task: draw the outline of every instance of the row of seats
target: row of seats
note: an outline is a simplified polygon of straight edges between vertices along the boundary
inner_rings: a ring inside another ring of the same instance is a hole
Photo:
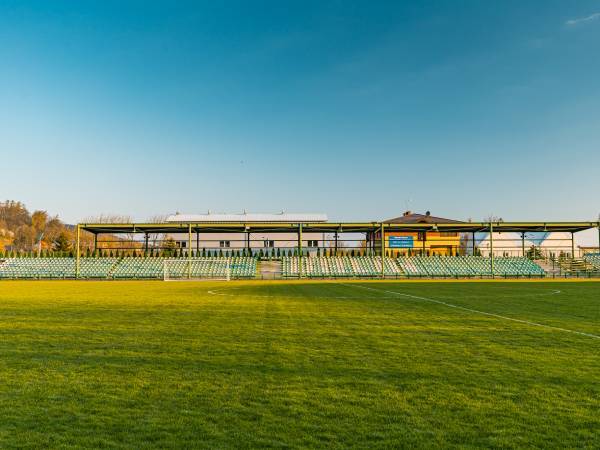
[[[113,278],[159,278],[163,277],[168,279],[189,277],[196,278],[252,278],[256,276],[256,259],[251,257],[231,257],[229,258],[193,258],[189,260],[185,258],[176,259],[162,258],[124,258],[114,271]]]
[[[584,259],[593,266],[595,270],[600,270],[600,254],[588,254],[586,255],[585,255]]]
[[[468,256],[450,256],[428,257],[417,256],[413,257],[401,257],[396,260],[407,275],[418,276],[454,276],[459,277],[482,276],[490,275],[492,270],[491,259],[486,257]],[[494,274],[500,276],[544,276],[545,272],[542,268],[529,259],[521,257],[499,257],[494,259]]]
[[[411,257],[385,258],[385,276],[427,277],[478,277],[491,275],[492,269],[490,258],[473,256],[458,256],[436,257],[415,256]],[[302,275],[309,277],[372,277],[381,275],[381,257],[374,257],[362,256],[360,257],[316,257],[302,258]],[[494,275],[506,277],[540,277],[545,275],[544,270],[532,261],[522,257],[505,257],[494,259]],[[298,277],[300,268],[299,257],[284,257],[282,267],[282,276],[287,277]]]
[[[172,278],[252,278],[256,276],[257,267],[255,258],[249,257],[173,259],[160,257],[138,258],[134,257],[118,258],[99,257],[101,258],[80,258],[80,278],[113,278],[117,279]],[[414,256],[414,257],[385,258],[385,276],[453,277],[489,276],[491,272],[491,259],[473,256],[441,257]],[[380,256],[338,257],[286,257],[282,258],[282,276],[287,277],[298,277],[300,272],[306,277],[375,277],[381,275],[382,262]],[[51,258],[10,258],[0,261],[0,278],[75,278],[75,259],[66,257]],[[494,259],[494,274],[498,276],[545,276],[542,268],[529,259],[520,257],[506,257]],[[586,260],[600,268],[600,255],[587,255]]]
[[[50,258],[10,258],[0,261],[0,278],[70,278],[75,276],[75,270],[74,259],[66,257],[52,257]]]
[[[319,256],[302,258],[292,257],[284,257],[282,260],[282,275],[285,277],[297,277],[301,266],[303,276],[304,275],[311,277],[371,277],[381,275],[381,257],[368,257],[364,256],[352,257],[347,256],[339,257],[331,257]],[[392,259],[385,259],[385,274],[389,276],[401,276],[402,272],[399,266],[394,263]]]
[[[80,258],[80,276],[83,278],[105,278],[114,271],[115,267],[120,263],[120,259],[111,257],[105,257],[101,258]],[[72,261],[73,269],[73,276],[75,276],[75,262]],[[68,258],[72,260],[74,259],[72,258]]]
[[[256,276],[256,259],[251,257],[209,258],[175,259],[154,257],[144,258],[128,257],[122,258],[102,257],[94,258],[80,258],[79,278],[95,278],[99,279],[114,278],[119,279],[166,278],[187,278],[188,276],[196,278],[251,278]],[[16,279],[23,278],[33,279],[54,278],[76,278],[76,263],[75,258],[64,257],[58,258],[11,258],[0,260],[0,278]]]

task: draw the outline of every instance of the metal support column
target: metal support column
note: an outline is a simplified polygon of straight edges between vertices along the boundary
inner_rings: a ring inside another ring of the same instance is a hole
[[[96,233],[94,233],[94,255],[97,251],[98,239],[98,234]]]
[[[525,257],[525,233],[523,232],[521,233],[522,245],[522,256]]]
[[[298,233],[298,256],[299,254],[298,261],[298,270],[299,278],[302,278],[303,274],[302,260],[302,251],[303,253],[302,244],[302,224],[299,224]]]
[[[491,275],[493,279],[495,275],[494,258],[493,236],[493,225],[491,222],[489,227],[490,231],[490,261]]]
[[[75,277],[79,279],[80,269],[80,226],[78,223],[76,230],[76,258]]]
[[[334,237],[335,236],[334,252],[334,256],[337,256],[338,252],[338,232],[336,229]]]
[[[571,248],[572,252],[571,255],[572,259],[575,259],[575,249],[574,236],[574,232],[571,232]]]
[[[146,231],[145,236],[145,240],[144,249],[145,253],[147,253],[149,249],[149,235]]]
[[[426,256],[426,231],[422,231],[422,256]]]
[[[199,236],[199,232],[197,228],[196,231],[196,256],[197,256],[201,255],[199,253],[200,246],[199,248],[200,241]]]
[[[384,225],[382,222],[380,226],[381,248],[381,277],[385,279],[385,238]]]
[[[187,271],[188,279],[192,278],[191,277],[191,261],[192,255],[191,251],[192,243],[192,225],[188,223],[188,249],[187,253],[188,265]]]
[[[369,248],[371,257],[372,256],[376,256],[376,232],[374,229],[370,234],[370,241],[369,243],[370,247]]]
[[[476,237],[475,232],[473,232],[472,235],[472,256],[476,256]]]

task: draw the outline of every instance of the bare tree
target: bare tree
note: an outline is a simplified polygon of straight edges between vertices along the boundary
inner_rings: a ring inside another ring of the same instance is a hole
[[[108,223],[117,223],[121,224],[125,223],[132,223],[132,219],[131,216],[125,215],[113,214],[109,214],[101,213],[100,215],[94,216],[89,216],[83,219],[83,223],[107,224]]]
[[[503,222],[503,221],[502,217],[497,216],[492,213],[493,214],[491,214],[483,219],[484,222],[496,223],[497,222]]]
[[[101,243],[103,248],[116,248],[124,246],[127,248],[133,248],[140,247],[139,243],[136,244],[135,233],[121,233],[119,234],[107,234],[101,235],[98,239],[98,243]],[[131,216],[125,215],[101,213],[100,215],[94,216],[89,216],[83,219],[83,223],[94,224],[126,224],[133,223]],[[85,231],[82,231],[80,238],[80,246],[82,249],[87,248],[93,248],[94,238],[93,234]]]
[[[162,242],[166,240],[167,236],[165,233],[149,233],[148,236],[149,247],[152,248],[160,247]],[[161,223],[165,223],[169,215],[155,215],[148,219],[148,223],[156,224]]]

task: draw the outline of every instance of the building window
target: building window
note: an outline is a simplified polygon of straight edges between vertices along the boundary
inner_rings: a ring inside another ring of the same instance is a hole
[[[179,241],[179,247],[182,248],[186,248],[187,244],[187,242],[185,241]]]
[[[274,240],[264,240],[263,242],[263,246],[266,248],[274,248]]]
[[[309,240],[308,243],[308,247],[310,247],[317,248],[318,246],[318,241],[316,240]]]
[[[458,233],[456,232],[440,232],[440,237],[457,237]]]
[[[423,241],[425,237],[425,232],[418,232],[418,239],[419,241]]]
[[[219,241],[221,242],[219,244],[221,248],[230,248],[230,241]]]

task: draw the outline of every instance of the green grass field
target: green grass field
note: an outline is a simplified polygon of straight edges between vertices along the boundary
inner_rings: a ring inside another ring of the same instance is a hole
[[[352,283],[246,282],[0,282],[0,447],[221,448],[225,447],[490,448],[600,448],[600,283],[489,282],[471,283],[373,282]]]

